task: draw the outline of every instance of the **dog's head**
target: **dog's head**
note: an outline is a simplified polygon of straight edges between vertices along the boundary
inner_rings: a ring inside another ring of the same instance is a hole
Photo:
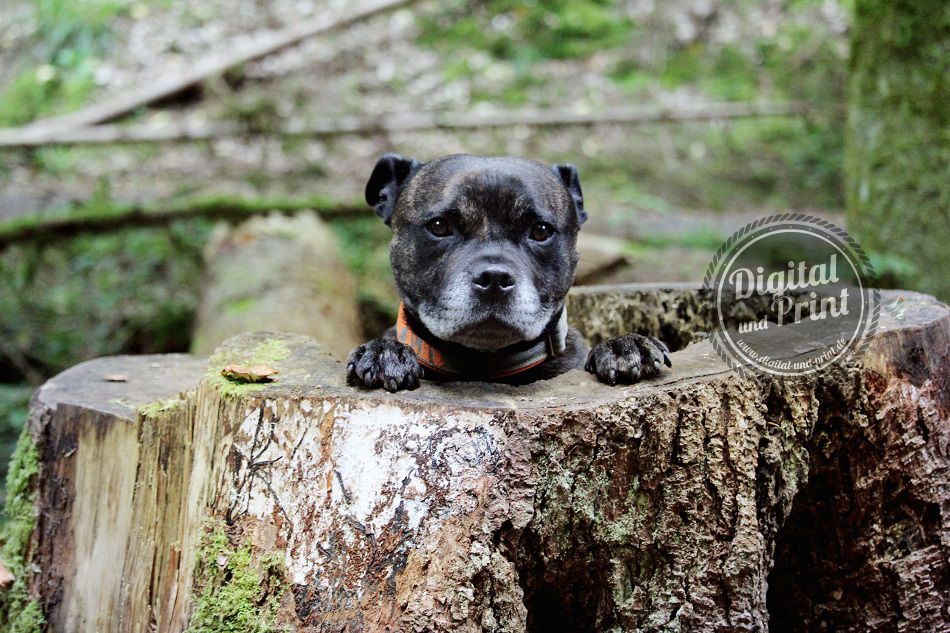
[[[435,337],[487,352],[539,337],[560,311],[573,279],[577,261],[576,234],[586,217],[577,171],[571,164],[550,166],[518,158],[451,155],[423,164],[391,153],[379,160],[366,186],[366,200],[392,229],[391,262],[396,282],[405,304]]]

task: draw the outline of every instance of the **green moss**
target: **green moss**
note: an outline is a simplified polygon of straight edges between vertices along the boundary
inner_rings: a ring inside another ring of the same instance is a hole
[[[250,545],[236,547],[230,541],[222,521],[213,521],[207,526],[199,547],[195,572],[194,607],[188,632],[197,633],[268,633],[275,630],[276,614],[281,596],[285,590],[283,559],[278,553],[255,555]]]
[[[176,397],[170,399],[153,402],[137,407],[137,411],[141,416],[148,417],[155,417],[162,413],[175,411],[184,405],[184,400]]]
[[[34,389],[28,385],[20,385],[6,384],[0,386],[0,476],[5,480],[9,463],[27,419],[30,399]]]
[[[237,315],[245,313],[252,309],[257,303],[257,299],[253,297],[243,297],[234,300],[225,305],[224,308],[225,312],[231,315]]]
[[[30,600],[14,617],[10,622],[7,630],[11,633],[41,633],[44,629],[45,619],[39,606],[35,600]]]
[[[626,545],[630,543],[641,528],[645,517],[649,515],[649,506],[651,502],[648,495],[641,490],[639,476],[634,476],[631,480],[625,498],[626,511],[610,521],[601,521],[599,527],[602,532],[602,538],[608,543],[620,545]]]
[[[282,341],[276,338],[266,340],[245,350],[237,350],[230,348],[218,350],[209,360],[206,379],[217,387],[221,394],[226,396],[237,397],[260,390],[266,387],[268,383],[246,383],[230,380],[221,375],[221,370],[225,365],[234,364],[249,366],[260,364],[273,365],[287,357],[290,351]]]
[[[950,250],[946,246],[950,239],[950,112],[950,4],[942,0],[856,0],[852,47],[846,159],[848,226],[866,250],[903,258],[911,263],[918,273],[908,280],[915,289],[935,294],[944,301],[950,299]]]
[[[13,585],[0,595],[0,633],[39,633],[42,629],[43,617],[36,602],[31,600],[28,591],[28,565],[27,556],[36,518],[34,480],[38,472],[38,452],[26,427],[21,434],[11,461],[6,483],[5,523],[0,534],[3,543],[0,556],[15,578]]]

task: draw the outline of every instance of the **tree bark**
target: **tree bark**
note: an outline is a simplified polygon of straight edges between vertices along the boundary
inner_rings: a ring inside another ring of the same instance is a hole
[[[673,353],[674,368],[655,380],[627,387],[608,387],[579,371],[523,387],[458,383],[394,395],[345,387],[342,367],[304,337],[259,333],[230,339],[204,366],[188,357],[102,359],[78,366],[49,381],[36,396],[29,429],[40,459],[35,501],[39,516],[25,558],[31,562],[30,591],[54,631],[225,630],[221,622],[246,630],[347,631],[759,631],[816,611],[837,614],[828,622],[863,622],[863,630],[924,630],[949,626],[943,589],[948,573],[948,365],[950,310],[927,296],[902,293],[899,310],[887,307],[864,359],[794,380],[742,377],[726,367],[704,341]],[[679,286],[655,291],[617,286],[572,295],[573,320],[594,339],[623,324],[598,315],[618,309],[629,324],[648,323],[690,339],[699,335],[705,296]],[[281,371],[275,383],[239,385],[220,377],[223,364],[271,363]],[[824,489],[829,472],[843,473],[840,496]],[[127,374],[126,383],[104,383],[103,374]],[[770,576],[778,542],[781,577]],[[884,293],[885,306],[898,305],[897,294]],[[885,592],[867,612],[876,588]],[[834,553],[816,568],[816,555]],[[880,549],[896,537],[902,547]],[[789,596],[769,594],[773,583]],[[822,527],[808,532],[816,515]]]

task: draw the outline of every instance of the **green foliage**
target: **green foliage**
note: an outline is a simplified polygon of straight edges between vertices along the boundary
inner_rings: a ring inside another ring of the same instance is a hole
[[[4,562],[15,578],[13,585],[0,595],[0,633],[38,633],[42,631],[43,617],[36,602],[30,599],[27,586],[29,572],[26,558],[35,523],[35,478],[38,472],[38,454],[28,430],[23,429],[11,460],[6,481],[6,497],[4,511],[6,521],[0,531],[0,538],[3,544],[0,553]]]
[[[212,226],[207,220],[173,222],[167,229],[128,229],[101,235],[86,235],[52,245],[26,245],[10,247],[0,254],[0,336],[7,341],[3,353],[18,357],[17,368],[26,373],[31,370],[46,377],[83,360],[108,354],[177,351],[188,350],[191,325],[197,306],[203,269],[201,251]]]
[[[872,251],[868,255],[874,274],[874,279],[868,281],[869,285],[882,288],[911,288],[919,286],[922,279],[921,272],[915,264],[906,258],[892,254]]]
[[[445,76],[448,81],[473,79],[481,75],[485,69],[471,63],[471,54],[476,51],[501,64],[496,67],[503,76],[496,80],[475,82],[470,92],[473,100],[500,103],[515,107],[529,104],[531,89],[550,86],[543,77],[533,72],[536,63],[547,59],[566,60],[587,58],[594,53],[615,48],[627,42],[634,28],[615,0],[543,0],[531,3],[497,0],[479,3],[455,0],[441,5],[436,13],[420,14],[417,18],[421,26],[420,43],[446,53],[446,58],[458,60],[445,64]]]
[[[283,559],[275,553],[256,556],[249,545],[233,547],[222,522],[213,522],[208,525],[199,547],[195,571],[194,607],[188,632],[197,633],[269,633],[275,630],[276,614],[280,598],[285,590]]]
[[[55,62],[63,57],[87,57],[102,51],[109,34],[109,22],[124,9],[125,3],[114,0],[33,0],[39,29],[38,34],[42,48],[50,62]]]
[[[842,207],[843,115],[840,105],[844,101],[847,71],[843,37],[821,17],[822,3],[816,0],[799,0],[783,7],[774,32],[728,42],[702,31],[683,43],[675,38],[660,9],[638,22],[632,20],[619,2],[609,0],[580,2],[545,1],[518,3],[496,0],[484,3],[444,2],[435,13],[417,18],[421,26],[420,43],[438,50],[448,61],[444,67],[447,82],[467,82],[471,99],[515,106],[544,106],[557,99],[559,87],[551,82],[548,60],[583,59],[596,51],[607,62],[606,75],[626,94],[653,100],[657,93],[686,90],[704,95],[707,100],[785,100],[806,102],[811,110],[807,120],[763,119],[713,127],[701,140],[704,154],[689,171],[672,174],[668,163],[628,167],[637,173],[640,203],[650,206],[665,199],[686,205],[708,208],[749,207],[753,205]],[[740,22],[752,11],[752,3],[734,3],[719,11],[737,15]],[[695,136],[682,125],[669,135],[678,143],[695,141]],[[617,194],[627,197],[623,186]]]
[[[716,127],[703,125],[683,126],[674,134],[657,134],[655,128],[643,127],[631,130],[625,138],[630,150],[620,155],[599,156],[588,160],[578,160],[585,192],[590,199],[592,209],[621,205],[665,213],[677,208],[700,208],[727,211],[752,208],[815,207],[837,208],[841,203],[842,187],[835,161],[840,161],[842,129],[826,129],[807,120],[790,118],[739,119]]]
[[[94,88],[92,67],[85,61],[73,66],[57,66],[47,65],[22,71],[14,78],[8,87],[0,96],[0,127],[12,127],[28,123],[39,116],[72,110],[84,103]]]
[[[709,227],[699,227],[677,235],[663,236],[654,235],[639,241],[638,245],[651,246],[656,248],[671,247],[680,247],[712,251],[716,251],[729,236]]]
[[[110,37],[109,24],[124,8],[124,3],[113,0],[33,0],[38,27],[31,57],[32,62],[21,69],[0,96],[0,126],[15,126],[27,123],[38,117],[75,109],[84,103],[95,88],[94,76],[95,58],[107,49]]]
[[[668,58],[659,75],[661,84],[668,89],[674,89],[687,84],[696,84],[707,92],[713,97],[728,100],[751,100],[757,97],[759,91],[756,61],[735,47],[727,46],[712,51],[706,46],[698,42],[687,47],[674,51]]]
[[[849,226],[866,250],[900,258],[911,265],[898,266],[896,270],[912,283],[912,287],[950,301],[950,248],[950,132],[950,81],[950,4],[939,0],[903,1],[859,0],[855,3],[847,145],[847,202]]]
[[[187,217],[203,213],[235,219],[275,209],[291,211],[302,209],[331,210],[341,207],[341,203],[323,198],[289,198],[247,199],[219,196],[156,202],[140,210],[111,200],[105,185],[92,200],[78,207],[34,216],[20,217],[0,224],[0,239],[33,230],[57,215],[93,222],[120,219],[135,211],[144,217],[157,212],[183,218],[157,228],[128,228],[100,234],[91,233],[46,244],[19,243],[0,251],[0,371],[12,369],[36,382],[76,363],[98,356],[121,353],[155,353],[187,350],[204,274],[202,250],[213,226],[210,219]],[[365,239],[362,245],[350,241],[347,261],[368,283],[367,296],[384,301],[390,314],[395,312],[386,252],[366,249],[367,244],[386,243],[388,228],[371,218],[353,220],[359,228],[350,232],[354,239]],[[334,226],[347,225],[341,219]]]
[[[577,59],[623,44],[631,34],[632,24],[613,0],[542,0],[530,3],[516,2],[512,0],[491,0],[482,3],[456,2],[446,4],[442,13],[421,18],[422,33],[419,40],[425,44],[438,47],[451,47],[461,43],[487,52],[498,59],[527,63],[541,59]]]
[[[49,174],[62,175],[69,175],[76,166],[77,162],[74,151],[70,148],[66,147],[47,147],[45,148],[38,148],[33,151],[33,162],[38,169]]]

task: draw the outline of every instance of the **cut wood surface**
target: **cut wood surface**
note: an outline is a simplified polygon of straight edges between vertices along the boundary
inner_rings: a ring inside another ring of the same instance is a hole
[[[53,145],[150,143],[193,141],[260,134],[287,137],[321,138],[348,135],[363,135],[417,132],[436,130],[466,130],[516,126],[545,127],[609,124],[638,125],[671,122],[704,121],[769,116],[799,116],[808,113],[806,104],[795,102],[719,102],[671,107],[650,105],[646,106],[599,109],[595,112],[560,109],[520,109],[486,113],[458,112],[415,112],[395,113],[377,117],[355,116],[340,116],[324,121],[287,123],[268,131],[252,130],[239,123],[226,121],[216,122],[167,121],[157,124],[75,126],[49,125],[11,129],[0,129],[0,147],[35,147]]]
[[[707,296],[683,286],[584,288],[571,296],[572,321],[594,340],[621,326],[677,335],[673,369],[654,381],[612,388],[579,371],[523,387],[458,382],[394,394],[345,387],[342,366],[305,337],[260,333],[231,338],[206,364],[188,357],[105,358],[75,367],[48,382],[35,398],[28,429],[39,453],[36,505],[40,517],[30,543],[31,591],[54,631],[180,631],[225,617],[241,630],[352,631],[580,632],[591,631],[763,631],[807,619],[816,630],[942,630],[949,626],[945,588],[950,572],[947,509],[950,310],[923,294],[884,292],[881,325],[863,359],[793,380],[740,376],[721,361],[701,337]],[[219,375],[223,365],[261,362],[279,368],[278,383],[238,386]],[[127,383],[105,382],[104,374],[127,374]],[[780,577],[772,572],[778,542]]]
[[[238,66],[267,56],[298,43],[304,39],[345,27],[368,18],[411,4],[414,0],[377,0],[360,5],[342,16],[322,14],[318,17],[277,32],[262,34],[245,46],[213,54],[195,62],[189,71],[135,87],[105,102],[92,105],[72,113],[37,121],[20,129],[23,133],[41,138],[56,130],[93,125],[113,120],[155,102],[169,97]]]

